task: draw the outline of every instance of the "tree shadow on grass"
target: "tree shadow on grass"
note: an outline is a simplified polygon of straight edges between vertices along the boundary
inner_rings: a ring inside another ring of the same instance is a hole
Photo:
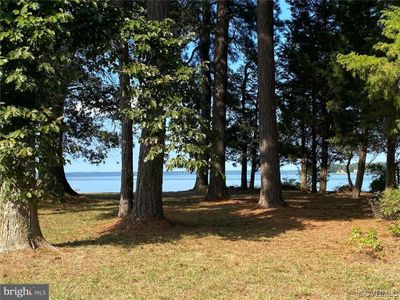
[[[240,192],[233,192],[231,200],[216,202],[201,202],[202,196],[197,194],[185,192],[183,193],[165,193],[164,198],[164,206],[165,214],[168,220],[146,220],[142,222],[136,222],[128,226],[124,223],[118,222],[116,216],[117,203],[95,217],[98,220],[110,220],[103,228],[97,229],[99,236],[91,239],[72,241],[55,245],[61,247],[77,247],[95,245],[117,245],[129,248],[144,244],[157,243],[173,243],[182,239],[199,238],[209,236],[215,236],[222,239],[235,240],[264,241],[280,235],[288,231],[299,231],[315,226],[314,222],[337,221],[346,221],[371,218],[365,198],[361,200],[353,200],[344,196],[332,195],[321,196],[321,195],[296,192],[288,192],[284,194],[288,203],[288,207],[276,209],[263,209],[257,207],[258,195]]]

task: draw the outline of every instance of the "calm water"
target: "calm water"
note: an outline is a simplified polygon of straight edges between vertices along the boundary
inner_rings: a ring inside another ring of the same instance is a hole
[[[96,172],[92,173],[88,172],[81,172],[79,173],[66,173],[67,177],[72,187],[80,192],[120,192],[120,172]],[[173,171],[169,172],[164,173],[163,191],[182,191],[191,189],[193,187],[195,180],[195,175],[184,171]],[[338,187],[347,184],[347,175],[343,174],[330,174],[328,182],[328,191],[333,191]],[[234,171],[227,171],[227,186],[240,186],[240,170]],[[283,178],[300,180],[297,170],[282,170],[281,174],[282,180]],[[363,190],[368,191],[372,175],[366,175],[363,184]],[[256,186],[260,186],[260,174],[256,173]],[[354,183],[355,179],[355,173],[352,176]]]

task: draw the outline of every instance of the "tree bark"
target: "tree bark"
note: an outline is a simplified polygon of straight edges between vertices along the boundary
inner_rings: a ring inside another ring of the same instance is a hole
[[[133,208],[129,218],[133,219],[152,218],[164,219],[162,196],[163,166],[164,160],[164,154],[159,154],[151,160],[146,161],[145,159],[151,149],[151,145],[145,139],[149,134],[146,129],[142,129],[142,140],[140,147],[137,181],[136,193]],[[164,134],[163,132],[158,135],[158,143],[164,146]]]
[[[255,179],[257,164],[257,151],[255,147],[255,145],[251,151],[251,168],[250,173],[249,188],[250,190],[254,190],[255,188]]]
[[[29,212],[26,206],[20,202],[6,201],[3,198],[1,203],[0,217],[1,222],[0,231],[0,251],[19,250],[27,249],[31,248],[29,229]]]
[[[194,186],[192,190],[195,191],[205,191],[208,187],[208,166],[201,166],[196,172],[196,178]]]
[[[120,198],[118,216],[120,218],[128,216],[133,206],[133,130],[133,122],[125,114],[125,110],[130,108],[130,94],[129,96],[130,79],[128,74],[124,73],[123,69],[129,64],[129,52],[128,43],[124,42],[119,50],[119,96],[121,119],[121,181]],[[122,11],[127,9],[127,2],[119,1],[119,4]]]
[[[311,192],[313,193],[317,193],[317,179],[318,181],[317,174],[317,145],[316,134],[315,129],[313,124],[312,132],[312,136],[311,155]]]
[[[2,200],[0,204],[0,252],[9,251],[31,249],[35,249],[43,245],[48,245],[43,236],[39,224],[36,202],[27,203],[23,203],[19,201]]]
[[[39,146],[42,152],[42,160],[41,167],[39,171],[39,177],[43,184],[46,192],[52,195],[58,196],[66,194],[73,196],[80,196],[70,185],[66,177],[64,168],[63,137],[63,128],[61,127],[60,133],[54,132],[49,133],[46,137],[41,139]],[[65,91],[59,95],[52,97],[53,109],[53,116],[54,120],[58,118],[63,117],[64,113]],[[48,155],[48,153],[52,153],[55,155]]]
[[[209,0],[202,0],[202,26],[200,34],[199,53],[202,69],[202,74],[201,111],[202,119],[206,122],[206,126],[201,129],[206,136],[206,144],[208,144],[210,140],[210,127],[211,105],[211,96],[212,98],[211,83],[210,58],[209,52],[210,50],[210,35],[211,13],[210,3]],[[209,170],[208,164],[198,169],[196,173],[196,181],[193,190],[205,190],[208,186],[208,176]],[[203,159],[208,162],[209,160],[209,153],[205,153]]]
[[[217,0],[217,13],[216,36],[216,40],[214,57],[215,61],[215,91],[213,111],[212,128],[214,134],[212,144],[215,151],[211,161],[210,185],[205,200],[217,200],[229,198],[228,190],[226,186],[225,169],[225,144],[224,140],[226,121],[227,88],[228,70],[227,60],[228,56],[228,40],[229,18],[229,1],[225,0]]]
[[[0,252],[9,251],[29,249],[34,249],[43,245],[48,245],[42,234],[39,223],[37,209],[37,199],[29,199],[29,201],[22,201],[19,199],[12,199],[10,195],[20,195],[25,192],[31,191],[37,187],[37,179],[35,175],[35,168],[34,157],[30,158],[21,158],[19,161],[19,168],[15,182],[11,186],[13,190],[6,193],[0,186]],[[35,138],[32,136],[27,138],[31,147],[35,147]],[[21,178],[22,175],[26,178]]]
[[[260,160],[261,182],[260,198],[258,203],[261,207],[284,206],[287,204],[283,201],[280,175],[278,140],[278,136],[276,120],[275,90],[275,77],[273,23],[273,1],[258,0],[257,13],[258,58],[259,96],[260,139]]]
[[[257,169],[257,158],[258,158],[257,154],[258,144],[257,142],[258,140],[256,128],[258,125],[258,115],[257,112],[254,116],[255,120],[254,121],[254,127],[251,146],[250,148],[251,162],[250,178],[249,185],[249,189],[254,191],[255,187],[255,177]],[[259,107],[258,100],[258,96],[256,99],[256,111],[258,111],[258,105]]]
[[[306,148],[306,142],[305,129],[303,124],[302,128],[301,145],[302,153],[301,162],[300,181],[300,185],[301,191],[308,191],[308,160]]]
[[[247,146],[243,146],[242,150],[241,169],[241,188],[242,190],[246,190],[248,188],[247,183]]]
[[[362,144],[359,150],[359,157],[357,171],[356,180],[352,190],[352,198],[359,198],[361,192],[364,176],[366,164],[367,149],[367,145],[368,144],[364,143]]]
[[[307,178],[308,172],[307,159],[303,157],[301,160],[300,181],[300,187],[301,191],[308,191],[308,182]]]
[[[393,135],[390,135],[387,141],[387,150],[386,171],[386,181],[385,188],[388,189],[395,187],[395,172],[396,168],[395,157],[396,148],[397,136],[392,134]]]
[[[323,139],[321,149],[321,161],[320,180],[320,193],[322,194],[326,194],[327,189],[328,171],[328,161],[329,157],[328,150],[329,144],[325,137]]]
[[[164,162],[165,132],[165,125],[157,132],[151,134],[147,129],[142,129],[138,167],[136,193],[132,210],[129,217],[132,220],[136,219],[151,218],[164,219],[162,196],[163,168]],[[157,21],[165,19],[167,16],[169,8],[169,1],[155,0],[147,0],[147,6],[148,20]],[[152,145],[148,140],[149,136],[157,139],[157,143],[163,150],[151,160],[145,160],[151,149]],[[156,61],[158,68],[162,69],[163,62],[159,60]],[[156,116],[159,112],[156,110],[152,112]]]
[[[320,185],[320,194],[326,194],[327,190],[328,173],[329,163],[329,143],[328,139],[329,135],[329,118],[325,100],[320,103],[321,107],[321,135],[322,139],[321,148],[321,152]]]
[[[52,162],[49,161],[43,162],[44,168],[40,170],[40,178],[44,183],[45,190],[50,194],[55,195],[62,195],[67,194],[73,196],[79,196],[80,194],[75,191],[70,185],[66,177],[63,160],[62,137],[62,132],[59,134],[55,134],[52,140],[52,145],[42,145],[39,147],[45,147],[46,151],[51,151],[57,155],[54,157]]]
[[[350,168],[352,157],[353,159],[353,155],[351,152],[350,154],[347,161],[346,168],[347,177],[348,181],[348,184],[351,190],[352,188],[353,190],[354,186],[351,176],[351,172]]]
[[[241,86],[241,112],[242,124],[248,124],[248,121],[246,109],[247,92],[246,89],[247,89],[248,73],[249,63],[246,63],[244,69],[244,73],[243,80]],[[247,176],[248,152],[248,147],[246,142],[243,142],[241,148],[242,155],[241,160],[241,189],[246,191],[247,187]],[[247,127],[244,133],[247,137]]]
[[[49,171],[52,175],[55,180],[56,184],[60,187],[63,192],[63,193],[67,194],[71,196],[80,196],[80,194],[73,189],[70,185],[66,177],[66,176],[63,163],[59,165],[51,167],[49,167]]]

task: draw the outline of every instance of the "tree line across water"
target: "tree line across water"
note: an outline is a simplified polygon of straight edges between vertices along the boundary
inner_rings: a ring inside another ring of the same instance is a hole
[[[76,194],[67,182],[63,167],[68,158],[81,156],[93,163],[101,163],[111,148],[121,146],[121,196],[118,216],[132,222],[145,218],[164,218],[162,199],[163,168],[185,168],[196,173],[195,190],[205,191],[205,201],[230,198],[225,179],[225,164],[228,160],[241,165],[241,189],[254,188],[255,172],[260,169],[261,181],[259,205],[263,207],[284,206],[279,167],[286,162],[300,165],[302,190],[314,192],[326,193],[329,167],[335,163],[347,163],[347,168],[357,159],[357,177],[352,188],[352,197],[359,198],[369,153],[386,153],[385,188],[392,188],[399,184],[399,160],[398,156],[400,117],[399,79],[400,9],[394,1],[336,1],[318,0],[306,1],[288,0],[291,16],[285,20],[279,19],[279,3],[265,0],[171,0],[123,1],[105,0],[7,1],[0,2],[1,27],[0,186],[0,250],[13,250],[47,245],[41,232],[37,212],[38,201],[50,195]],[[139,136],[139,153],[136,190],[133,185],[133,135]],[[247,181],[248,166],[251,176]]]

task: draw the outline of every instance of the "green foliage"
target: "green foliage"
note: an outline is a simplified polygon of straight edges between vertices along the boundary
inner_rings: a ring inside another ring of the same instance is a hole
[[[390,225],[388,228],[389,232],[395,237],[400,237],[400,224],[398,223],[396,224]]]
[[[63,133],[63,152],[74,158],[83,158],[91,163],[96,164],[102,163],[107,156],[109,149],[117,147],[119,142],[116,130],[110,125],[110,121],[117,117],[115,113],[118,104],[116,94],[116,87],[106,82],[98,75],[93,75],[83,70],[78,79],[72,82],[73,89],[65,96],[60,94],[60,106],[64,105],[64,110],[58,112],[64,116],[64,121],[61,129]]]
[[[357,226],[352,229],[351,238],[350,237],[350,242],[358,246],[360,250],[366,251],[367,253],[372,254],[377,254],[377,253],[382,251],[383,249],[382,243],[378,236],[376,229],[370,229],[366,232],[361,229],[361,228]]]
[[[1,28],[0,39],[0,67],[1,102],[0,107],[0,177],[1,181],[0,198],[15,201],[33,201],[43,194],[42,184],[37,178],[37,171],[48,162],[54,163],[57,155],[52,151],[43,151],[42,145],[53,143],[52,138],[59,136],[61,121],[60,114],[56,113],[55,97],[59,97],[66,90],[66,83],[75,72],[69,69],[71,60],[75,53],[70,46],[78,40],[71,39],[74,24],[76,8],[91,7],[97,7],[96,1],[32,1],[21,0],[17,1],[0,1],[0,24]]]
[[[48,153],[41,153],[37,145],[37,139],[41,138],[42,140],[52,132],[58,132],[61,119],[52,120],[52,112],[48,109],[44,108],[40,109],[30,109],[11,106],[0,107],[0,158],[1,198],[22,201],[31,201],[37,199],[42,195],[42,191],[35,179],[35,172],[44,156],[49,155]],[[8,130],[16,123],[20,124],[16,130]],[[32,135],[32,128],[36,129]]]
[[[370,184],[370,188],[371,192],[380,192],[384,191],[385,187],[386,178],[385,174],[381,174],[373,179]]]
[[[82,85],[88,85],[83,78],[83,69],[89,74],[95,69],[89,67],[89,61],[110,49],[110,43],[121,23],[114,1],[84,1],[76,0],[36,1],[18,0],[18,1],[0,1],[0,69],[1,100],[0,107],[0,177],[2,186],[0,191],[2,199],[17,200],[27,200],[39,197],[43,192],[42,184],[36,174],[57,163],[61,163],[62,159],[53,145],[58,143],[62,131],[74,121],[80,121],[69,127],[66,135],[85,141],[87,149],[76,143],[67,143],[67,151],[75,154],[79,151],[97,163],[104,156],[99,152],[110,145],[115,145],[115,136],[103,130],[86,115],[73,116],[66,114],[67,122],[62,122],[63,113],[70,112],[68,105],[63,105],[65,99],[86,95],[79,90]],[[99,107],[92,102],[100,98],[110,99],[110,92],[104,94],[100,83],[96,92],[86,92],[92,107]],[[108,144],[101,149],[91,150],[87,141],[107,140]],[[87,130],[86,135],[78,131],[79,126]],[[83,110],[89,107],[81,105]],[[80,97],[81,103],[85,100]]]
[[[384,191],[379,197],[379,210],[383,217],[389,219],[400,219],[400,189],[396,188],[398,189],[389,189]]]
[[[291,178],[283,178],[281,185],[283,190],[300,190],[300,183],[295,179]]]
[[[141,130],[146,130],[148,136],[144,142],[151,146],[150,151],[146,159],[150,160],[162,153],[167,154],[167,169],[182,168],[193,170],[206,162],[192,159],[205,151],[204,147],[198,146],[200,141],[204,140],[205,136],[199,129],[203,121],[199,117],[192,98],[196,94],[195,87],[196,70],[186,65],[181,58],[181,51],[191,39],[191,35],[177,36],[175,32],[176,25],[170,18],[162,21],[148,21],[144,14],[128,20],[123,28],[122,37],[128,40],[133,39],[136,43],[130,43],[130,52],[133,58],[124,71],[131,77],[131,92],[134,103],[124,113],[140,126]],[[160,132],[164,132],[166,141],[164,145],[160,143],[159,136]],[[170,153],[177,153],[173,156],[169,156]]]
[[[0,6],[1,32],[0,36],[1,48],[0,64],[1,68],[0,74],[1,96],[2,103],[0,107],[0,169],[1,189],[0,200],[27,201],[33,201],[40,197],[43,191],[36,179],[36,172],[44,154],[39,151],[38,143],[39,139],[44,142],[51,132],[57,132],[60,121],[52,119],[50,109],[44,105],[40,93],[44,86],[51,87],[50,81],[57,65],[66,61],[63,51],[57,52],[51,51],[56,43],[57,38],[67,38],[69,32],[62,27],[72,18],[71,14],[67,11],[62,10],[61,2],[9,1],[1,1]],[[48,157],[53,153],[46,153]]]
[[[237,71],[233,71],[229,76],[230,80],[228,86],[228,90],[229,96],[227,106],[227,127],[225,133],[225,138],[227,149],[227,156],[229,160],[233,161],[235,165],[241,162],[243,155],[250,157],[252,149],[257,148],[258,141],[257,106],[257,93],[258,89],[257,72],[255,63],[251,61],[247,61],[244,65],[239,67]]]
[[[373,176],[372,180],[370,184],[370,188],[372,192],[381,192],[385,190],[386,174],[386,170],[384,165],[380,164],[371,164],[368,168],[368,170]]]
[[[46,78],[47,80],[55,71],[55,64],[60,63],[66,63],[67,57],[64,55],[50,51],[55,45],[58,38],[68,38],[69,33],[62,27],[73,18],[70,12],[62,9],[62,1],[58,1],[51,6],[44,2],[26,1],[2,1],[0,12],[1,21],[1,31],[0,35],[1,49],[0,64],[1,68],[0,75],[4,79],[4,83],[11,85],[18,91],[37,90],[39,82]],[[42,77],[36,76],[32,76],[32,73],[40,74]]]
[[[354,52],[345,55],[340,53],[337,57],[337,60],[343,67],[354,75],[364,80],[366,89],[370,98],[379,101],[384,100],[388,101],[389,107],[385,114],[387,121],[386,130],[388,134],[392,134],[400,129],[399,108],[400,110],[400,91],[398,83],[400,79],[400,58],[399,54],[400,36],[400,7],[394,6],[390,6],[383,14],[380,23],[383,27],[383,37],[381,42],[375,44],[374,49],[377,55],[361,55]],[[384,110],[380,107],[379,111]]]
[[[346,165],[344,164],[333,164],[329,166],[329,172],[332,173],[346,173]],[[358,170],[357,169],[358,163],[351,163],[349,166],[350,172],[353,173]]]

